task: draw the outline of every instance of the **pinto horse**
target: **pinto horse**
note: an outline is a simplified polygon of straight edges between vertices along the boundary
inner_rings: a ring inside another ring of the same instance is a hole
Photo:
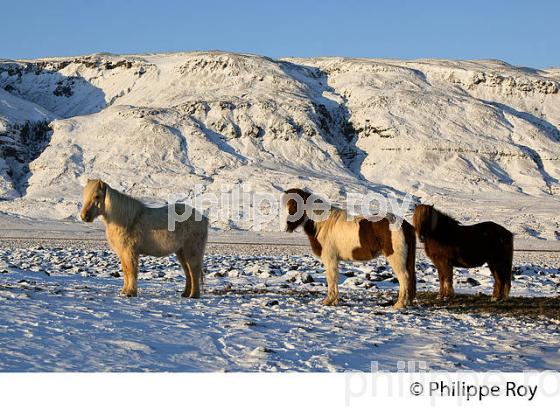
[[[398,226],[393,226],[396,218],[393,214],[375,221],[362,216],[351,217],[346,210],[329,205],[320,219],[309,209],[314,197],[312,193],[298,188],[285,190],[283,200],[288,212],[287,231],[292,232],[301,225],[308,237],[312,250],[321,260],[325,268],[328,287],[327,296],[323,303],[325,305],[336,305],[339,301],[338,281],[339,277],[338,266],[340,261],[369,261],[383,254],[387,259],[399,281],[399,293],[394,308],[399,309],[412,304],[416,293],[415,254],[416,237],[413,227],[405,220]]]

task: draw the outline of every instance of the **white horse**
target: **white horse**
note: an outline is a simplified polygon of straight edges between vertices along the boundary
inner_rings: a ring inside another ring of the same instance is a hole
[[[86,222],[93,222],[96,217],[101,216],[106,226],[106,235],[109,243],[120,259],[124,276],[124,285],[120,294],[128,296],[137,296],[137,284],[138,262],[140,255],[163,256],[175,253],[186,275],[186,284],[182,297],[199,298],[203,279],[203,259],[208,233],[208,219],[197,211],[183,204],[175,204],[175,212],[182,215],[186,211],[191,213],[188,219],[175,223],[175,231],[168,230],[168,207],[152,208],[146,206],[138,200],[117,191],[101,180],[88,180],[83,192],[83,206],[81,212],[81,219]]]

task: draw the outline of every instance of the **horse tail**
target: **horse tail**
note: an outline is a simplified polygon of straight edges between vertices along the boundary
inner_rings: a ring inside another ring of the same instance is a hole
[[[416,297],[416,268],[415,264],[416,258],[416,234],[413,226],[403,219],[403,224],[402,228],[407,246],[406,267],[408,273],[409,287],[412,293],[410,298],[413,299]]]
[[[503,247],[504,249],[504,262],[505,276],[503,279],[505,282],[504,291],[504,295],[507,299],[511,287],[512,275],[513,264],[514,242],[514,237],[513,233],[506,229],[506,235],[504,235]]]
[[[205,252],[208,238],[209,220],[207,216],[204,216],[204,221],[205,225],[204,230],[203,229],[204,233],[202,240],[203,243],[201,249],[202,253],[202,257],[204,257]],[[204,282],[205,270],[204,266],[202,266],[200,280],[201,290],[205,289],[204,288]]]
[[[416,234],[414,229],[411,224],[407,224],[408,228],[408,232],[407,234],[409,245],[409,249],[407,257],[407,269],[409,270],[411,283],[411,289],[413,289],[413,297],[416,298]]]

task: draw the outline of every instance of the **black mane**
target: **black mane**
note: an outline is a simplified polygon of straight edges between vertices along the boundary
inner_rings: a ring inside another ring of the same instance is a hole
[[[437,215],[437,222],[435,228],[431,233],[434,239],[444,243],[454,243],[458,240],[457,230],[462,224],[458,221],[449,215],[442,212],[433,207],[430,207],[433,213],[432,218]]]

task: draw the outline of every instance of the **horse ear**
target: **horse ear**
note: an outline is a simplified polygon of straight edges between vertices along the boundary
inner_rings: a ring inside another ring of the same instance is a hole
[[[99,189],[104,192],[106,191],[107,184],[105,183],[101,180],[99,180]]]
[[[436,229],[437,225],[438,215],[432,205],[430,208],[431,218],[431,232],[434,232]]]

